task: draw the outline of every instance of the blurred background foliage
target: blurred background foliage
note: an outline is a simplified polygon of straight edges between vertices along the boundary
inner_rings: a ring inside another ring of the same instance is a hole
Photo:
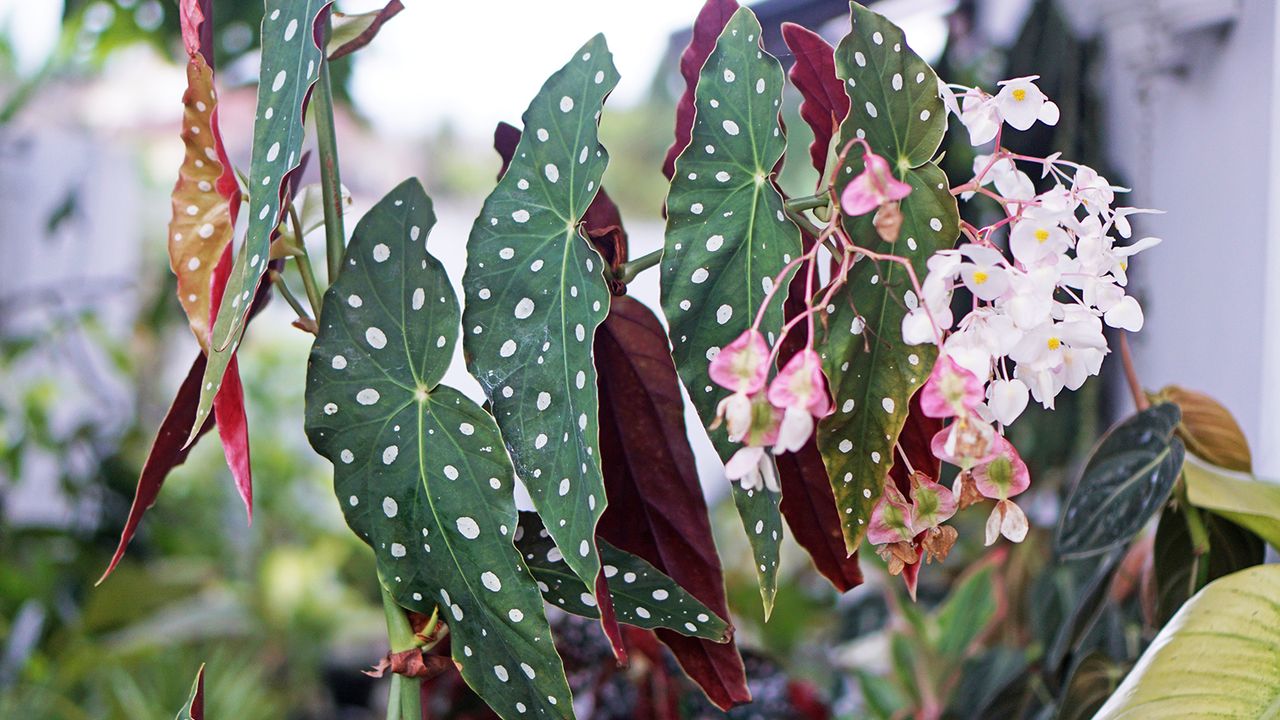
[[[308,448],[300,423],[307,337],[286,327],[285,317],[265,317],[241,364],[251,420],[256,516],[249,528],[214,439],[206,438],[171,476],[117,573],[101,587],[93,586],[115,546],[145,454],[193,345],[186,334],[162,251],[164,227],[147,228],[146,270],[137,283],[144,301],[129,334],[103,333],[92,311],[67,316],[34,332],[5,326],[15,299],[0,297],[0,377],[24,378],[0,388],[0,505],[27,473],[49,478],[65,511],[56,521],[6,518],[0,526],[0,718],[105,720],[168,717],[183,703],[196,668],[204,661],[210,718],[372,718],[385,698],[385,683],[359,674],[385,653],[385,638],[370,551],[347,530],[332,496],[328,466]],[[862,554],[868,584],[840,597],[814,572],[799,547],[787,545],[777,606],[769,623],[763,622],[752,568],[736,515],[723,501],[712,512],[739,640],[775,672],[802,679],[840,718],[898,718],[923,705],[948,718],[1052,717],[1070,674],[1063,643],[1080,659],[1096,648],[1122,664],[1134,660],[1153,629],[1143,619],[1137,590],[1088,587],[1099,566],[1120,558],[1054,564],[1050,538],[1063,486],[1114,411],[1106,406],[1105,377],[1061,398],[1056,413],[1028,411],[1012,432],[1037,481],[1027,510],[1036,529],[1020,547],[982,548],[983,511],[966,512],[957,519],[962,540],[946,563],[922,571],[918,604],[908,601],[897,579],[884,579],[879,560]],[[1049,1],[1036,2],[1018,41],[1008,49],[985,46],[976,38],[970,4],[960,1],[949,22],[951,36],[939,66],[941,76],[972,85],[1035,71],[1064,111],[1059,127],[1026,134],[1019,150],[1043,155],[1057,148],[1098,167],[1097,101],[1086,88],[1090,53],[1065,32]],[[59,52],[36,75],[17,77],[6,38],[0,33],[0,78],[7,93],[0,125],[41,89],[70,77],[90,77],[115,52],[144,43],[170,59],[180,56],[175,6],[153,0],[69,0]],[[604,114],[603,139],[613,155],[606,184],[626,216],[654,218],[666,191],[657,167],[670,139],[674,102],[666,76],[656,79],[649,102]],[[18,369],[61,364],[69,341],[98,347],[131,392],[121,424],[67,423],[57,416],[69,393],[88,392],[92,378],[72,383]],[[446,127],[419,147],[440,198],[481,196],[490,189],[497,157],[481,159]],[[221,2],[217,43],[223,84],[250,82],[260,2]],[[786,119],[792,141],[782,183],[798,194],[810,193],[815,179],[807,160],[808,131],[792,100]],[[956,174],[972,165],[972,149],[962,142],[946,146],[945,166]],[[1112,599],[1073,623],[1082,601],[1108,593]],[[789,711],[751,707],[733,717],[793,717]],[[1096,678],[1105,686],[1118,665],[1095,658]],[[153,181],[149,197],[166,197],[171,177]],[[348,64],[338,62],[336,79],[342,88]],[[719,717],[703,705],[693,716]],[[966,212],[992,212],[976,202]],[[1064,639],[1066,625],[1083,630]]]

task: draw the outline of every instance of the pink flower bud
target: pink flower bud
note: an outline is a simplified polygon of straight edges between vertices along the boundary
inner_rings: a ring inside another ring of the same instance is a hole
[[[894,178],[886,160],[875,153],[867,152],[864,156],[864,170],[846,185],[841,195],[841,205],[846,215],[859,216],[872,212],[885,203],[900,200],[911,192],[911,186]]]
[[[882,495],[873,510],[867,533],[867,541],[877,545],[901,542],[910,542],[917,533],[914,527],[914,509],[890,481],[885,487]]]
[[[931,452],[939,459],[964,469],[968,469],[991,460],[998,452],[996,441],[997,433],[987,424],[972,416],[962,416],[934,435],[931,441]]]
[[[711,379],[720,386],[738,393],[752,394],[764,387],[768,374],[769,347],[761,333],[754,329],[749,329],[725,347],[710,361],[709,372]]]
[[[937,527],[955,514],[958,508],[958,502],[952,492],[943,486],[932,481],[922,473],[915,473],[912,477],[911,499],[914,507],[915,522],[913,524],[913,529],[920,531]]]

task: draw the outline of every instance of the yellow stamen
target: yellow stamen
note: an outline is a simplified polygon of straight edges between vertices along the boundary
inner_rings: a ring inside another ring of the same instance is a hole
[[[1057,350],[1061,346],[1061,342],[1059,338],[1054,337],[1050,337],[1047,342],[1047,346],[1049,350]]]
[[[989,276],[986,272],[980,271],[976,271],[973,275],[973,279],[974,283],[979,285],[984,284],[988,280]]]
[[[1049,231],[1045,229],[1041,228],[1036,230],[1034,234],[1035,237],[1039,243],[1043,243],[1047,241],[1050,235]]]
[[[1011,94],[1015,100],[1020,102],[1026,99],[1027,93],[1025,89],[1018,88],[1020,89],[1014,89]]]

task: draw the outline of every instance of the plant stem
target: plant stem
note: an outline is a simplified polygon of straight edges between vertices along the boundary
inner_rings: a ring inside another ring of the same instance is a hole
[[[294,257],[296,263],[303,282],[308,299],[317,321],[320,315],[321,296],[310,259],[305,253]]]
[[[822,229],[820,228],[799,210],[794,210],[788,205],[784,210],[787,216],[807,233],[815,237],[821,235]]]
[[[826,192],[813,195],[800,197],[787,200],[784,203],[786,210],[799,212],[825,206],[830,203],[830,197]]]
[[[1119,334],[1120,351],[1127,382],[1135,403],[1136,409],[1140,411],[1145,410],[1150,405],[1137,374],[1127,339],[1127,334],[1122,330]]]
[[[618,280],[624,284],[629,284],[641,272],[657,265],[662,260],[663,250],[659,249],[649,253],[636,259],[622,264],[615,274]]]
[[[310,316],[297,298],[288,286],[283,275],[279,271],[271,270],[269,274],[270,281],[275,285],[278,291],[289,306],[293,309],[300,319],[307,321],[311,321]]]
[[[345,247],[345,231],[343,222],[341,188],[333,109],[333,99],[328,59],[321,59],[320,71],[312,99],[313,113],[316,128],[325,226],[328,281],[331,285],[337,277]],[[329,30],[327,20],[323,34],[327,41]]]
[[[391,677],[391,686],[386,715],[386,720],[421,720],[421,710],[419,693],[420,679],[393,673]],[[388,633],[388,639],[392,653],[402,652],[417,647],[414,633],[403,610],[398,606],[384,585],[381,573],[379,573],[379,584]]]

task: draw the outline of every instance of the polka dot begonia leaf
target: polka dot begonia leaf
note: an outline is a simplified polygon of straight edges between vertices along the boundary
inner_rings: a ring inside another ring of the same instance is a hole
[[[608,312],[609,292],[603,274],[606,264],[579,229],[580,220],[597,193],[609,157],[598,141],[598,121],[604,100],[619,79],[603,36],[598,35],[577,51],[570,62],[548,79],[523,116],[523,132],[509,166],[476,219],[468,243],[468,265],[463,281],[466,299],[463,327],[469,366],[487,395],[518,474],[573,571],[590,583],[599,572],[594,529],[606,502],[599,461],[597,389],[592,347],[596,329]]]
[[[250,301],[266,269],[270,256],[270,239],[281,218],[288,176],[298,167],[305,134],[303,120],[310,91],[318,76],[323,54],[317,42],[316,22],[328,10],[332,0],[266,0],[265,16],[261,24],[261,60],[248,193],[248,222],[245,239],[238,253],[215,319],[195,429],[199,427],[209,412],[225,372],[243,336]]]
[[[707,366],[716,353],[747,329],[783,267],[801,252],[799,229],[784,215],[783,198],[772,181],[773,170],[787,147],[778,116],[783,90],[783,71],[778,61],[761,49],[760,24],[750,10],[742,7],[731,17],[701,71],[695,93],[696,114],[690,144],[678,155],[667,201],[668,216],[661,282],[662,300],[677,369],[705,426],[712,422],[718,402],[728,393],[711,382]],[[744,491],[734,484],[734,498],[752,546],[766,611],[773,606],[781,528],[777,493]],[[760,329],[768,336],[777,334],[783,322],[782,304],[786,281],[766,312]],[[722,429],[710,433],[720,457],[727,460],[737,448]]]
[[[201,665],[194,680],[186,702],[175,717],[175,720],[204,720],[204,665]]]
[[[937,353],[933,345],[906,346],[901,337],[902,317],[918,302],[905,269],[897,263],[862,260],[849,273],[848,282],[831,300],[825,322],[818,325],[818,345],[834,399],[835,413],[818,423],[818,443],[833,487],[847,549],[852,551],[860,542],[895,457],[895,446],[907,417],[911,397],[927,378]],[[851,100],[850,112],[841,128],[839,147],[856,137],[865,137],[874,152],[888,158],[897,175],[913,189],[900,205],[903,221],[896,244],[880,241],[869,215],[853,219],[845,227],[856,242],[872,250],[907,257],[921,280],[926,276],[925,262],[935,251],[952,247],[958,235],[959,216],[944,173],[929,160],[937,149],[947,122],[937,93],[937,74],[907,46],[901,30],[879,15],[853,3],[853,30],[836,49],[836,69]],[[837,191],[863,169],[863,150],[853,147],[837,176]]]
[[[467,683],[503,718],[531,717],[572,718],[572,700],[536,585],[513,543],[518,519],[513,493],[514,472],[492,417],[461,393],[439,383],[451,359],[458,334],[459,305],[442,265],[426,251],[427,236],[435,220],[431,203],[415,179],[399,185],[364,216],[356,228],[338,279],[325,294],[320,331],[308,362],[305,429],[314,448],[334,464],[336,493],[349,526],[373,548],[381,574],[399,605],[424,614],[437,609],[449,626],[453,658]]]
[[[233,237],[236,211],[240,202],[240,188],[226,158],[216,120],[217,97],[213,82],[214,73],[198,52],[191,54],[187,68],[188,87],[183,97],[184,109],[182,137],[186,152],[171,197],[173,212],[169,227],[169,251],[171,268],[177,279],[177,293],[191,329],[204,351],[208,351],[210,327],[212,277],[215,267]]]
[[[641,558],[600,540],[599,544],[604,573],[618,621],[646,629],[666,628],[687,636],[725,643],[732,633],[728,624],[668,576]],[[546,602],[564,611],[590,618],[599,618],[599,611],[595,597],[565,563],[562,554],[535,513],[522,512],[516,536],[516,544],[538,583]]]

